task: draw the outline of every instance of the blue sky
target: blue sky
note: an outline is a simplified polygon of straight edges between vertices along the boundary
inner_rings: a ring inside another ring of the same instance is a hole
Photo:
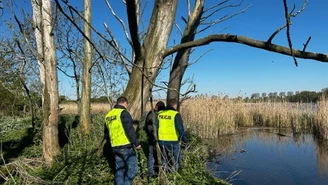
[[[221,94],[228,95],[233,97],[238,95],[249,96],[253,93],[291,91],[300,91],[304,90],[319,91],[323,88],[328,87],[328,63],[324,63],[312,60],[298,59],[299,67],[295,66],[292,57],[253,48],[239,44],[227,43],[214,43],[196,49],[190,59],[193,61],[206,51],[211,50],[195,64],[189,67],[186,72],[185,77],[189,77],[194,76],[195,82],[197,86],[198,93]],[[250,5],[252,5],[246,12],[231,19],[210,29],[206,33],[197,36],[197,38],[205,36],[209,34],[224,33],[236,34],[259,40],[267,40],[272,33],[286,22],[284,18],[284,9],[282,0],[244,0],[243,4],[239,7],[227,9],[218,14],[213,18],[218,18],[226,14],[232,14]],[[310,0],[305,10],[295,18],[292,19],[291,36],[294,48],[299,49],[303,49],[303,45],[310,35],[312,38],[306,50],[309,51],[328,53],[328,29],[328,0]],[[124,46],[128,48],[127,44],[120,26],[110,13],[104,1],[98,0],[93,0],[92,3],[93,20],[92,24],[103,33],[104,31],[103,22],[106,22],[115,35],[117,40]],[[121,2],[117,0],[109,0],[117,14],[124,20],[126,20],[126,13],[125,8]],[[182,15],[186,17],[186,0],[179,0],[179,5],[177,15],[177,22],[183,29],[183,24],[180,18]],[[286,30],[283,30],[274,38],[273,43],[287,46]],[[302,0],[288,0],[289,9],[296,3],[296,10],[300,9],[304,1]],[[145,13],[145,25],[149,19],[148,16],[150,15],[153,1],[150,1]],[[159,79],[164,80],[168,79],[168,71],[164,71],[159,75]],[[176,27],[171,34],[173,39],[180,40]],[[73,4],[81,8],[83,1],[69,1]],[[220,1],[206,0],[207,7],[208,7]],[[65,92],[65,83],[58,86],[65,94],[71,92]],[[17,7],[23,0],[16,0]],[[231,4],[240,2],[235,0],[231,0]],[[223,28],[228,28],[222,32],[220,32]],[[6,16],[10,11],[4,12]],[[171,39],[169,45],[173,43]],[[62,82],[67,81],[62,78]],[[30,8],[26,6],[27,11]]]

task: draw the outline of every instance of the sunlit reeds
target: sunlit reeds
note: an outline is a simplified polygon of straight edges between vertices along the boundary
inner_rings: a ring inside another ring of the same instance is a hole
[[[314,129],[315,134],[321,139],[323,139],[328,140],[328,104],[324,97],[323,97],[321,101],[318,104],[318,109],[316,113]]]
[[[60,110],[60,114],[78,114],[78,107],[77,103],[64,103],[59,105]],[[108,112],[111,108],[109,103],[92,103],[91,106],[91,110],[92,114],[100,114],[100,113],[104,114]]]
[[[314,117],[317,109],[312,104],[300,103],[278,102],[245,103],[241,101],[226,99],[216,96],[210,96],[204,95],[187,100],[183,103],[180,110],[185,124],[185,127],[195,133],[204,138],[214,138],[221,135],[234,133],[237,127],[261,126],[276,127],[282,128],[291,127],[294,132],[300,132],[301,130],[311,128],[314,122]]]
[[[274,102],[268,102],[246,103],[240,100],[234,100],[217,96],[202,95],[184,101],[180,107],[180,111],[183,118],[186,129],[198,135],[203,138],[215,138],[220,135],[231,134],[239,127],[265,126],[269,127],[288,128],[286,127],[292,128],[293,133],[298,133],[304,130],[313,130],[317,137],[328,140],[328,103],[323,98],[318,104],[306,103]],[[92,113],[95,114],[99,113],[106,114],[110,109],[110,105],[105,103],[94,103],[91,105]],[[77,104],[73,103],[68,104],[60,104],[61,114],[77,114]],[[150,111],[150,104],[146,103],[146,111]]]

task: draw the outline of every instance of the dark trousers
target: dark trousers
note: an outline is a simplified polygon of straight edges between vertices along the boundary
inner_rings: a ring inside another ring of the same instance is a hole
[[[181,155],[180,144],[178,143],[174,144],[162,144],[160,145],[162,154],[161,156],[162,162],[163,167],[165,171],[178,171],[180,164]]]
[[[148,150],[149,148],[149,150],[147,162],[148,174],[148,176],[154,176],[158,171],[158,160],[157,155],[156,146],[152,144],[149,144]]]
[[[116,170],[115,175],[115,184],[118,185],[131,185],[137,173],[138,169],[137,159],[136,154],[133,148],[131,147],[127,147],[129,148],[113,148],[113,150],[115,158],[115,166]]]

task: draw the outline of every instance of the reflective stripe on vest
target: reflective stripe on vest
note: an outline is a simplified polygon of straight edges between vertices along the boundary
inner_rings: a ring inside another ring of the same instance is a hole
[[[121,121],[121,114],[124,110],[125,109],[115,108],[110,111],[109,111],[105,117],[106,127],[108,128],[109,132],[110,140],[112,147],[123,146],[129,144],[130,144],[130,142],[125,133],[122,122]]]
[[[177,132],[175,126],[175,117],[178,112],[173,110],[163,110],[165,111],[160,111],[158,115],[159,126],[158,131],[158,136],[160,141],[178,141],[178,137]]]

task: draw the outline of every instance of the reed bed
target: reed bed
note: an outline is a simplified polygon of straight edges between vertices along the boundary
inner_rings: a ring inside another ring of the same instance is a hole
[[[320,139],[328,140],[328,102],[327,102],[324,97],[318,104],[318,109],[316,113],[315,119],[314,132],[316,136]]]
[[[235,132],[238,126],[239,127],[264,126],[284,128],[291,127],[294,132],[299,132],[302,130],[312,128],[315,121],[316,109],[312,104],[281,102],[243,103],[242,101],[236,101],[228,99],[224,99],[219,97],[201,96],[187,100],[183,103],[180,110],[183,117],[184,122],[187,129],[203,138],[215,138],[220,135],[231,134]]]
[[[91,110],[92,114],[104,114],[108,112],[111,108],[110,104],[108,103],[92,103],[91,106]],[[78,114],[78,107],[77,103],[65,103],[63,104],[59,104],[60,112],[60,114]]]
[[[328,103],[324,98],[317,104],[305,103],[273,102],[243,103],[245,102],[222,98],[219,96],[212,96],[204,95],[189,99],[184,101],[180,107],[180,111],[182,115],[186,129],[199,136],[206,139],[213,138],[217,138],[219,135],[234,134],[238,127],[245,127],[262,126],[284,128],[292,128],[293,133],[297,133],[306,130],[311,130],[318,138],[328,140]],[[92,103],[91,110],[93,114],[105,114],[111,109],[110,105],[106,103]],[[59,105],[61,111],[60,114],[77,114],[77,103],[67,103]],[[147,103],[145,109],[150,110],[150,103]],[[155,105],[156,101],[153,102]]]

